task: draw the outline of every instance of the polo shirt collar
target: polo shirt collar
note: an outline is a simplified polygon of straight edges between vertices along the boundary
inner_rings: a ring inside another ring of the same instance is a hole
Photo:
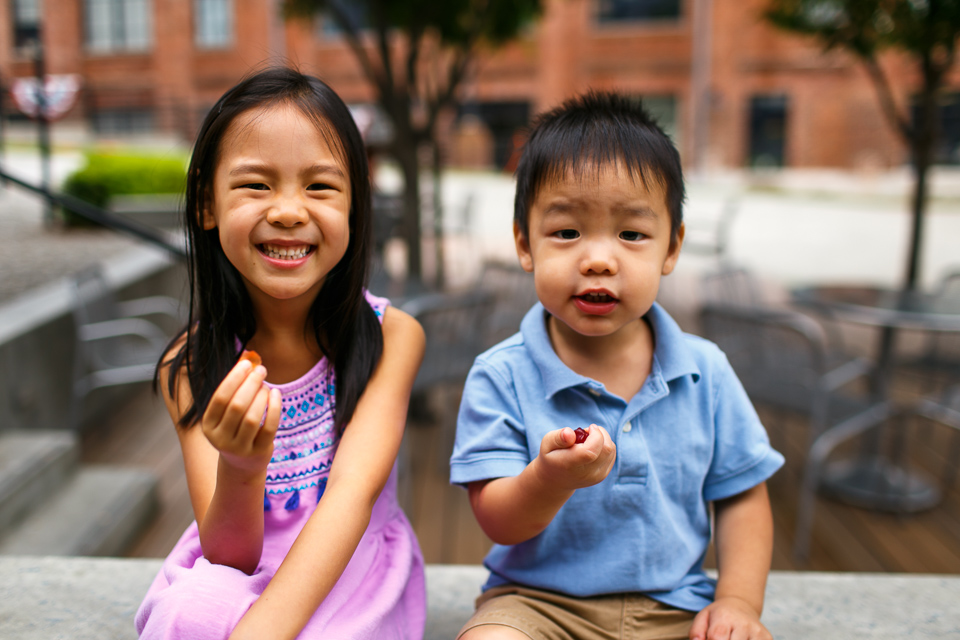
[[[546,312],[542,304],[538,302],[528,312],[522,320],[520,330],[524,343],[541,374],[544,386],[545,395],[548,399],[561,390],[580,385],[585,385],[599,389],[601,385],[590,378],[577,374],[559,359],[550,342],[546,327]],[[659,304],[655,302],[646,316],[654,330],[655,346],[653,372],[659,371],[665,383],[689,374],[696,383],[701,374],[696,362],[687,346],[685,337],[679,326]]]

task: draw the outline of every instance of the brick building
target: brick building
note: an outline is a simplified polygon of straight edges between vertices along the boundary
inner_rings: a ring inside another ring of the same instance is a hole
[[[705,168],[755,165],[858,168],[895,166],[906,161],[906,151],[884,122],[872,85],[852,59],[842,54],[824,55],[816,45],[773,29],[758,19],[766,0],[544,0],[545,14],[517,40],[499,51],[480,54],[476,71],[460,90],[462,106],[445,120],[443,132],[448,160],[460,166],[508,166],[518,133],[531,115],[586,87],[617,88],[643,97],[678,142],[687,166]],[[79,103],[67,117],[106,137],[146,131],[175,133],[189,140],[207,107],[250,68],[269,60],[289,61],[324,78],[351,104],[371,103],[373,94],[341,37],[321,16],[311,23],[282,21],[278,0],[9,0],[0,6],[0,81],[34,74],[30,40],[41,23],[47,73],[80,75],[84,81]],[[960,162],[960,93],[944,96],[945,142],[941,159]],[[908,62],[892,55],[884,61],[904,104],[917,83]],[[960,87],[960,73],[955,73],[950,86]]]

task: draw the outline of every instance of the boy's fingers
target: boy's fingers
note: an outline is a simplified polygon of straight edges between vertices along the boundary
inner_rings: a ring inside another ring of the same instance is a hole
[[[690,640],[705,640],[709,621],[709,611],[705,609],[699,612],[695,617],[689,633]]]
[[[565,427],[548,434],[547,441],[553,445],[549,450],[563,449],[568,448],[575,443],[576,437],[574,430],[568,427]]]

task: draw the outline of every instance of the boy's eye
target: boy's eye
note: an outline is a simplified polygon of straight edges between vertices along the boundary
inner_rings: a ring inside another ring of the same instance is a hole
[[[577,239],[580,235],[578,231],[574,229],[565,229],[558,231],[554,234],[561,239],[566,240],[570,240]]]
[[[644,237],[643,234],[637,231],[623,231],[619,234],[621,239],[632,242],[641,240]]]

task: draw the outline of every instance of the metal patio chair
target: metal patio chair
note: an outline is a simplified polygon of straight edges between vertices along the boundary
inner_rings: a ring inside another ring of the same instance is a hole
[[[811,318],[792,310],[740,305],[709,303],[702,308],[700,319],[703,335],[716,343],[725,353],[752,401],[759,405],[799,413],[808,418],[807,453],[799,501],[794,551],[797,558],[804,559],[808,554],[815,502],[815,495],[826,458],[841,443],[873,426],[890,414],[886,404],[871,402],[868,394],[846,394],[843,387],[873,372],[871,364],[862,358],[848,359],[830,349],[825,330]]]
[[[538,300],[535,289],[533,275],[524,271],[519,265],[495,261],[488,261],[483,266],[478,282],[478,288],[490,296],[492,304],[486,312],[483,341],[486,349],[519,332],[520,323],[527,312]]]
[[[146,318],[150,316],[167,316],[179,325],[182,321],[179,311],[180,302],[174,298],[160,295],[118,302],[99,264],[77,272],[69,282],[75,305],[73,313],[77,340],[74,362],[74,379],[70,414],[71,428],[78,428],[84,399],[94,389],[152,380],[156,364],[170,337],[168,332]]]

